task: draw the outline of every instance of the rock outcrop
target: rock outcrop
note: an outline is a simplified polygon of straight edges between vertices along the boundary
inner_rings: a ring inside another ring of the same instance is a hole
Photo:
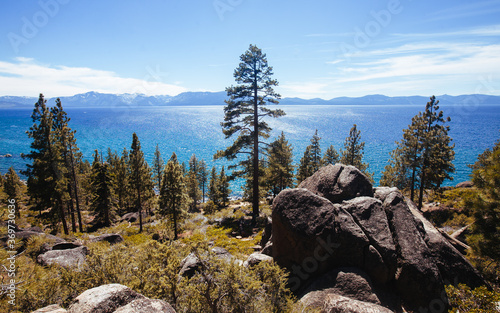
[[[109,284],[87,290],[78,296],[69,307],[68,313],[90,313],[95,312],[110,313],[114,312],[127,313],[141,312],[142,313],[161,313],[159,312],[175,313],[174,309],[166,302],[159,300],[151,300],[123,285],[117,284]]]
[[[194,276],[200,269],[202,265],[201,261],[195,253],[191,253],[181,261],[179,275],[184,276],[190,278]],[[226,249],[218,247],[213,247],[210,252],[213,253],[214,257],[218,259],[226,262],[230,262],[234,258]],[[203,257],[206,255],[202,256]]]
[[[461,254],[423,216],[396,188],[379,187],[374,189],[367,177],[354,167],[337,164],[324,167],[300,184],[299,188],[284,190],[274,199],[272,221],[272,256],[277,263],[290,271],[289,285],[308,307],[320,308],[325,312],[380,312],[425,311],[445,312],[449,306],[444,287],[447,283],[464,283],[472,287],[486,284],[480,275]]]

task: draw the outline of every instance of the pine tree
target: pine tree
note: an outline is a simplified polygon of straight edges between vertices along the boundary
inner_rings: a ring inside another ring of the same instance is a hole
[[[133,200],[134,198],[135,208],[139,215],[140,228],[139,232],[142,232],[142,206],[152,195],[151,193],[153,185],[151,177],[151,172],[144,158],[144,155],[141,149],[140,142],[136,133],[133,133],[133,138],[131,148],[129,155],[130,177],[129,182],[134,195]]]
[[[202,195],[202,193],[199,187],[199,184],[198,179],[196,173],[193,168],[193,170],[189,170],[186,176],[186,183],[187,193],[190,199],[191,199],[190,204],[190,211],[194,212],[196,209],[196,207],[200,200]]]
[[[297,185],[298,185],[304,180],[313,174],[312,169],[311,163],[312,158],[311,153],[311,147],[309,144],[304,152],[303,156],[300,161],[298,168],[296,177]]]
[[[161,187],[161,180],[164,166],[164,162],[161,156],[161,153],[157,143],[156,147],[153,160],[153,167],[152,165],[153,171],[153,178],[155,181],[158,191]]]
[[[77,146],[75,135],[76,131],[73,131],[69,126],[70,119],[65,111],[59,98],[56,98],[56,106],[51,109],[51,112],[54,118],[53,128],[54,132],[57,136],[56,140],[60,143],[62,151],[62,157],[66,167],[67,185],[66,189],[69,196],[68,202],[68,207],[72,223],[73,232],[76,232],[75,212],[77,216],[79,227],[79,231],[83,233],[83,226],[81,214],[79,194],[80,192],[78,186],[79,185],[77,171],[78,163],[81,162],[82,155]]]
[[[259,163],[260,159],[259,150],[263,143],[260,139],[268,139],[271,128],[263,119],[267,117],[279,117],[285,114],[282,110],[271,110],[266,107],[266,103],[277,104],[281,96],[272,89],[279,84],[276,80],[271,78],[273,74],[272,68],[268,64],[266,56],[261,50],[254,45],[250,45],[249,49],[240,57],[241,62],[233,74],[238,85],[225,88],[229,99],[225,101],[226,105],[224,109],[225,115],[224,121],[221,125],[226,139],[237,136],[233,144],[223,151],[218,151],[215,156],[216,160],[223,157],[234,161],[240,153],[248,155],[252,163],[251,168],[247,163],[245,169],[252,169],[252,200],[253,214],[252,223],[255,225],[259,212]],[[230,169],[245,165],[242,160],[236,165],[231,165]]]
[[[298,169],[297,176],[297,184],[298,184],[307,178],[315,173],[320,168],[322,164],[320,142],[320,138],[316,129],[315,133],[311,139],[311,143],[307,146],[303,156],[301,159]]]
[[[228,176],[226,176],[224,166],[223,166],[221,170],[220,174],[218,178],[218,193],[220,196],[221,207],[226,207],[229,203],[229,196],[231,192],[229,188],[229,183]]]
[[[202,159],[199,164],[199,174],[198,178],[202,191],[202,201],[204,204],[205,200],[205,193],[206,185],[208,181],[208,173],[207,166],[204,160]]]
[[[427,104],[424,113],[420,112],[412,118],[412,122],[407,129],[403,130],[403,139],[397,143],[396,149],[391,152],[391,158],[382,175],[381,184],[391,186],[395,186],[401,189],[410,189],[410,200],[415,201],[415,191],[418,186],[419,190],[419,195],[418,208],[422,207],[423,195],[424,189],[438,189],[445,179],[451,179],[450,174],[455,170],[452,162],[454,158],[453,146],[451,143],[451,139],[448,135],[449,127],[444,125],[450,118],[445,119],[442,111],[437,112],[439,109],[438,102],[433,95]]]
[[[268,155],[267,165],[265,178],[266,184],[273,194],[275,196],[285,189],[293,187],[294,170],[293,159],[293,150],[291,144],[288,143],[283,132],[282,132],[279,138],[270,144],[267,149]]]
[[[321,158],[320,138],[321,139],[318,135],[318,131],[316,129],[315,133],[311,139],[311,145],[310,143],[311,149],[310,153],[311,161],[311,169],[312,173],[314,173],[320,169],[322,163]]]
[[[469,166],[473,169],[472,176],[472,180],[477,191],[476,193],[466,204],[472,208],[475,221],[472,227],[472,236],[467,238],[475,252],[482,256],[486,256],[498,262],[500,261],[500,158],[500,140],[498,140],[492,150],[488,149],[478,156],[478,160],[474,164]]]
[[[208,197],[210,201],[211,201],[218,207],[220,206],[221,198],[220,194],[220,190],[218,187],[219,178],[216,170],[215,166],[213,166],[211,172],[209,185],[208,192]]]
[[[91,205],[91,209],[94,213],[94,225],[102,225],[106,227],[111,226],[111,221],[114,216],[113,193],[112,187],[113,183],[113,180],[111,172],[111,167],[108,162],[103,163],[99,156],[99,152],[95,149],[94,157],[94,161],[92,165],[91,183],[93,194]]]
[[[9,200],[14,199],[16,206],[16,215],[19,216],[20,212],[19,210],[20,208],[19,204],[21,199],[22,191],[22,183],[19,178],[13,167],[10,167],[4,177],[1,178],[0,182],[3,182],[4,191],[7,195]]]
[[[184,176],[181,165],[177,162],[177,158],[175,152],[167,163],[162,181],[160,192],[159,214],[163,216],[169,216],[173,222],[174,228],[174,239],[178,240],[178,223],[183,214],[183,213],[189,202],[189,199],[186,191],[186,187],[184,181]]]
[[[333,145],[330,145],[328,149],[326,151],[321,161],[322,165],[326,165],[330,164],[334,165],[339,162],[340,158],[338,153],[334,147]]]
[[[452,162],[454,159],[454,145],[451,144],[451,138],[448,136],[449,126],[444,126],[445,122],[452,121],[449,117],[445,120],[443,111],[439,111],[439,101],[436,100],[434,95],[426,105],[426,109],[422,115],[424,127],[424,133],[421,137],[421,143],[422,149],[421,162],[419,200],[418,208],[422,209],[423,195],[425,189],[438,189],[445,179],[453,179],[450,174],[454,172],[454,166]]]
[[[67,197],[67,169],[63,157],[63,146],[58,139],[60,134],[55,131],[53,114],[47,106],[43,94],[40,94],[38,102],[36,103],[31,117],[34,124],[27,133],[32,140],[30,153],[22,156],[27,159],[31,160],[33,164],[27,164],[27,169],[24,173],[28,178],[28,191],[32,203],[35,203],[35,209],[38,209],[41,216],[41,211],[51,207],[52,216],[58,215],[59,219],[62,224],[64,233],[69,235],[69,230],[67,225],[64,204]]]
[[[350,130],[349,136],[346,139],[344,145],[344,150],[341,151],[341,156],[340,163],[347,165],[351,165],[357,168],[367,176],[371,179],[374,174],[367,172],[368,164],[363,162],[363,158],[365,142],[361,141],[361,131],[357,130],[357,126],[355,123]]]

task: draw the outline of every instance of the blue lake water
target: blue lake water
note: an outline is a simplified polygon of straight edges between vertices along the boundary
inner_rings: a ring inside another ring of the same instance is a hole
[[[230,141],[224,139],[220,125],[223,118],[223,106],[184,106],[180,107],[103,108],[67,108],[71,128],[77,131],[76,136],[78,145],[86,159],[90,160],[94,149],[98,149],[106,153],[107,148],[121,152],[124,147],[130,149],[133,131],[137,133],[147,160],[151,164],[156,144],[159,145],[163,157],[166,161],[174,151],[180,160],[187,162],[192,154],[204,159],[210,167],[214,165],[219,168],[229,164],[224,160],[213,161],[213,153],[229,145]],[[416,106],[411,105],[397,106],[390,105],[370,106],[278,106],[288,114],[278,119],[268,120],[273,130],[271,139],[275,138],[283,131],[294,149],[294,159],[297,165],[316,128],[321,138],[321,146],[323,153],[331,143],[339,152],[353,124],[357,124],[365,145],[365,161],[370,164],[369,170],[375,174],[375,181],[378,181],[397,140],[401,139],[403,129],[408,127],[413,116],[424,109],[425,104]],[[469,179],[470,170],[467,165],[475,162],[477,156],[487,148],[491,148],[500,137],[500,106],[486,105],[444,105],[440,108],[452,119],[450,133],[455,145],[455,168],[454,181],[448,181],[444,185],[452,185]],[[0,172],[4,174],[11,165],[18,171],[25,168],[25,162],[20,155],[29,152],[30,140],[25,133],[32,124],[30,116],[32,109],[14,109],[12,110],[0,110],[0,155],[13,154],[12,158],[0,158]],[[232,185],[234,194],[240,194],[241,182],[237,182]]]

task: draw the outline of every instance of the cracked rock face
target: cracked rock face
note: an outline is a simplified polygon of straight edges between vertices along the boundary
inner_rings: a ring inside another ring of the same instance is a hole
[[[359,301],[352,307],[360,307],[366,297],[340,291],[347,288],[345,283],[340,288],[337,281],[332,281],[330,288],[324,278],[342,268],[353,268],[359,270],[360,275],[373,283],[373,294],[380,302],[371,302],[370,306],[381,306],[395,312],[401,312],[403,307],[410,311],[428,310],[432,311],[447,310],[448,302],[444,289],[445,283],[464,283],[474,288],[484,283],[482,277],[454,247],[428,222],[413,208],[411,203],[395,188],[380,187],[374,189],[367,177],[354,167],[337,164],[324,167],[300,184],[299,188],[284,190],[274,199],[272,221],[272,256],[276,262],[290,271],[289,285],[298,296],[305,296],[315,291],[315,297],[307,296],[305,303],[315,303],[314,308],[322,301],[330,303],[324,312],[340,312],[341,308],[333,309],[332,304],[345,305],[345,298]],[[369,308],[349,312],[373,312]],[[322,278],[321,285],[315,282]]]

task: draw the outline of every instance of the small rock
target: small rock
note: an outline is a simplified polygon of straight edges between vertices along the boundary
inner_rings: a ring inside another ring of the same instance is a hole
[[[97,237],[91,238],[91,242],[96,242],[105,241],[110,243],[111,244],[115,244],[123,241],[124,240],[122,236],[118,234],[105,234]]]
[[[474,186],[473,182],[471,181],[467,181],[459,183],[456,186],[456,188],[470,188]]]
[[[52,305],[45,307],[32,312],[33,313],[67,313],[67,310],[63,308],[56,304]]]
[[[133,301],[124,306],[117,309],[112,313],[175,313],[175,311],[170,304],[162,300],[155,299],[155,300],[150,299],[146,298],[140,298]]]
[[[262,262],[272,262],[273,260],[273,258],[267,255],[259,253],[252,253],[247,259],[247,260],[243,262],[243,266],[248,267],[252,267]]]

